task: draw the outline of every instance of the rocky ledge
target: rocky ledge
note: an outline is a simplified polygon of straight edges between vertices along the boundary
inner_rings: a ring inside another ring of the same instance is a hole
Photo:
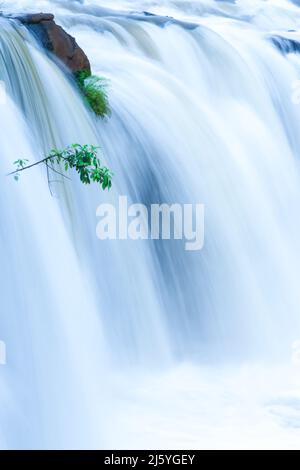
[[[18,20],[28,28],[34,35],[40,44],[47,50],[52,53],[64,64],[69,68],[71,72],[76,73],[84,70],[90,72],[90,63],[88,58],[84,52],[79,46],[74,38],[70,35],[60,26],[55,23],[54,15],[45,13],[38,13],[36,14],[26,14],[13,17]]]

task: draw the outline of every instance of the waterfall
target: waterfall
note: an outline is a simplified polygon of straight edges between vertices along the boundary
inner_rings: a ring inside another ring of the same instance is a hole
[[[289,41],[300,41],[299,33],[294,31],[300,9],[287,0],[278,8],[275,2],[240,2],[120,1],[111,9],[108,1],[19,1],[4,3],[4,11],[51,11],[87,52],[95,74],[108,78],[111,118],[98,121],[84,103],[71,78],[41,50],[34,37],[15,20],[0,19],[0,80],[4,81],[8,97],[1,105],[1,159],[0,290],[1,294],[0,339],[6,342],[7,365],[0,367],[0,448],[98,447],[146,447],[139,416],[147,423],[145,434],[161,423],[161,442],[152,437],[153,447],[198,447],[207,423],[217,423],[225,408],[239,399],[256,417],[275,394],[260,386],[266,375],[276,391],[280,386],[270,371],[276,363],[289,367],[293,341],[300,339],[300,294],[298,283],[300,272],[299,206],[300,202],[300,108],[293,98],[300,72],[300,57]],[[185,252],[182,240],[98,240],[96,236],[96,208],[103,202],[117,205],[119,195],[126,195],[131,203],[205,204],[205,247],[199,252]],[[17,158],[25,157],[37,162],[54,147],[63,147],[76,142],[101,146],[102,159],[114,171],[113,190],[103,193],[96,187],[83,187],[74,174],[72,182],[52,176],[49,183],[41,166],[23,174],[18,183],[6,176]],[[274,427],[271,415],[278,413],[274,402],[264,420],[263,431],[273,430],[279,441],[290,436],[290,444],[297,441],[294,431]],[[172,428],[180,429],[181,415],[171,416],[171,409],[180,410],[192,426],[166,438]],[[234,405],[235,429],[239,429],[239,405]],[[218,441],[230,446],[230,438],[219,432]],[[238,375],[223,373],[223,367],[239,369]],[[243,379],[254,390],[251,397],[244,391]],[[200,402],[207,400],[211,415],[201,408]],[[222,386],[230,400],[215,393]],[[250,364],[248,372],[239,372],[243,364]],[[227,414],[219,429],[227,430]],[[256,364],[269,364],[263,371],[256,369]],[[190,398],[197,410],[186,403]],[[279,15],[284,25],[280,31]],[[147,9],[157,15],[144,14]]]

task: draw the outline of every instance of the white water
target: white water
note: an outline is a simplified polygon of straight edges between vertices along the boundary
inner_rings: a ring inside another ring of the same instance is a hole
[[[299,447],[300,366],[292,362],[292,342],[300,338],[299,294],[300,252],[298,212],[300,200],[299,154],[300,107],[292,102],[293,84],[300,74],[300,62],[298,54],[281,55],[269,39],[274,33],[295,38],[300,14],[295,4],[287,1],[249,2],[114,2],[28,1],[4,2],[4,10],[55,11],[58,22],[71,32],[89,55],[94,72],[110,78],[111,120],[96,123],[60,70],[42,54],[25,31],[1,21],[1,77],[6,83],[10,96],[1,115],[1,289],[0,338],[7,343],[7,365],[0,368],[0,446],[5,448],[32,447],[147,447],[166,448]],[[206,205],[206,245],[201,253],[185,253],[181,242],[100,242],[95,235],[97,205],[104,201],[116,201],[119,193],[139,202],[200,202]],[[84,188],[78,183],[52,183],[51,188],[58,198],[51,198],[42,169],[23,176],[18,185],[5,177],[17,155],[38,158],[55,145],[62,146],[74,142],[102,144],[106,160],[116,175],[112,194],[104,194],[94,187]],[[125,13],[127,9],[173,15],[186,22],[160,26],[140,16],[130,17]],[[97,7],[110,7],[113,2],[114,15]],[[189,28],[190,21],[200,26]]]

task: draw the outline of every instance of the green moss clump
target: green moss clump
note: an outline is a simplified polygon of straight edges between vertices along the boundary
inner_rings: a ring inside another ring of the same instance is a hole
[[[87,70],[76,72],[75,77],[76,82],[80,89],[86,101],[91,108],[97,116],[104,118],[110,114],[109,102],[107,93],[108,81],[104,78],[93,75]]]

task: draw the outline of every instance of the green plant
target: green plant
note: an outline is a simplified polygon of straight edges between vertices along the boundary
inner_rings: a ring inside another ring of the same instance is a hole
[[[30,162],[26,159],[19,159],[14,162],[16,170],[10,173],[18,181],[21,172],[29,169],[35,166],[42,164],[46,165],[49,180],[49,169],[67,178],[64,174],[55,167],[55,165],[61,165],[65,171],[73,169],[79,174],[80,179],[83,184],[88,184],[95,183],[100,184],[103,190],[112,188],[112,172],[106,167],[102,167],[99,159],[97,155],[99,148],[91,145],[86,145],[74,144],[63,150],[53,149],[48,156],[41,160],[32,164],[27,164]]]
[[[75,78],[78,85],[85,99],[89,106],[90,106],[97,116],[103,117],[108,116],[110,112],[108,99],[107,90],[108,83],[106,79],[93,75],[87,70],[83,70],[75,74]]]
[[[30,160],[24,159],[19,159],[13,163],[17,166],[17,171],[12,173],[13,175],[14,173],[14,178],[17,182],[18,181],[20,174],[19,176],[19,172],[26,168],[26,166],[29,161]]]
[[[90,71],[86,69],[74,73],[75,81],[76,79],[77,84],[81,90],[84,86],[84,83],[86,79],[92,76]]]

